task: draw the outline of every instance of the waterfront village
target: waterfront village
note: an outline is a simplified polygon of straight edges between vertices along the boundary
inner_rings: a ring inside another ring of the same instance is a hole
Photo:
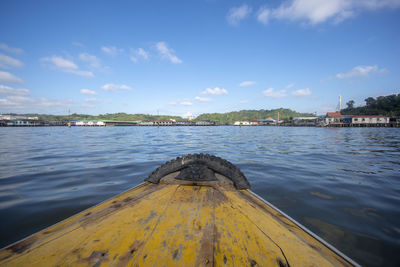
[[[336,112],[329,112],[324,116],[294,117],[289,120],[279,120],[279,111],[275,119],[270,117],[262,119],[247,121],[238,121],[228,124],[223,124],[213,121],[198,121],[193,117],[186,120],[178,121],[173,119],[165,120],[141,121],[98,120],[81,120],[57,121],[47,121],[41,120],[37,117],[32,117],[13,115],[0,115],[0,126],[7,127],[22,127],[45,126],[85,126],[89,127],[94,126],[218,126],[222,125],[245,126],[293,126],[338,127],[400,127],[400,117],[391,117],[379,115],[343,115],[338,111]]]

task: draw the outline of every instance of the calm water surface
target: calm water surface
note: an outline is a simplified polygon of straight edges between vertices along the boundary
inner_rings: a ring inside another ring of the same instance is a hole
[[[248,178],[255,192],[285,212],[362,265],[371,266],[400,266],[400,129],[378,128],[330,128],[258,127],[228,127],[118,127],[86,128],[80,127],[0,128],[0,247],[9,244],[141,183],[150,172],[166,161],[183,154],[192,153],[210,153],[225,158],[238,166]]]

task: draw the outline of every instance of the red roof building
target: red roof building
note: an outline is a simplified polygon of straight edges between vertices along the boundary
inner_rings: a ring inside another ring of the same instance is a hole
[[[327,112],[327,115],[325,116],[330,117],[341,117],[341,113],[339,112]]]

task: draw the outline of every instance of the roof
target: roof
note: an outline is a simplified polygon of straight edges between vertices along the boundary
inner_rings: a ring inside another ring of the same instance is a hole
[[[106,122],[113,123],[111,122],[118,123],[138,123],[141,121],[129,121],[115,120],[103,120],[101,121]]]
[[[314,116],[312,117],[294,117],[293,120],[315,120],[319,118]]]
[[[327,112],[327,116],[330,117],[341,117],[341,113],[339,112]]]
[[[351,117],[358,118],[389,118],[389,116],[379,115],[350,115]]]
[[[266,118],[268,119],[258,119],[259,122],[271,122],[276,121],[270,118]]]

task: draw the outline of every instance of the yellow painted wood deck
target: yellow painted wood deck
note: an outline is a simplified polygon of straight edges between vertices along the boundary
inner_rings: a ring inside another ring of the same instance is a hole
[[[286,217],[246,190],[236,190],[232,185],[207,185],[157,184],[145,183],[29,237],[0,251],[0,266],[158,266],[288,266],[353,266],[349,262],[312,236]]]

